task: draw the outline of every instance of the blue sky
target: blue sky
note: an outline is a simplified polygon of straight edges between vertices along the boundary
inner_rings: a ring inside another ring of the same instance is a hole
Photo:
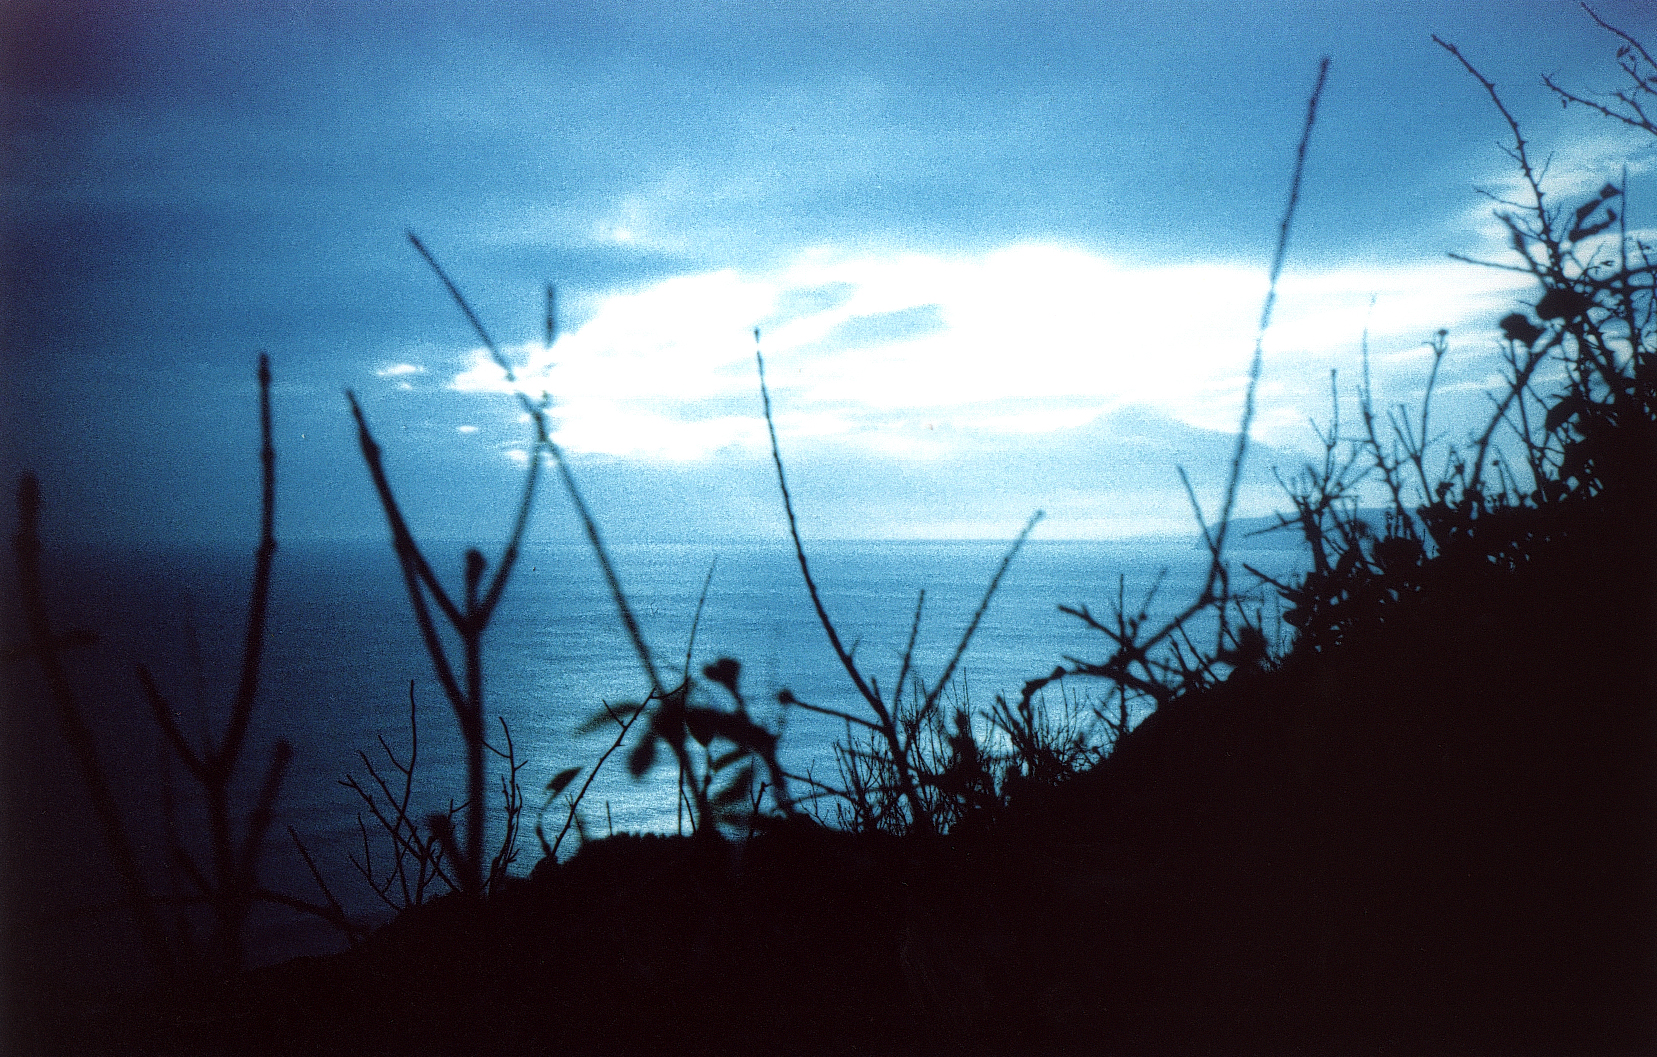
[[[1448,436],[1469,428],[1497,367],[1495,322],[1529,292],[1506,275],[1448,261],[1446,251],[1502,256],[1487,191],[1512,189],[1501,120],[1482,91],[1428,35],[1451,39],[1499,85],[1567,198],[1628,170],[1636,223],[1654,159],[1649,148],[1548,97],[1541,73],[1592,93],[1615,86],[1614,39],[1564,0],[1477,2],[801,3],[45,3],[6,5],[1,470],[40,472],[55,535],[252,543],[256,524],[255,353],[268,350],[276,371],[281,539],[383,533],[341,391],[359,392],[418,529],[429,536],[498,540],[520,471],[528,432],[464,321],[403,235],[415,229],[445,264],[533,387],[552,394],[558,435],[612,538],[773,537],[782,531],[753,371],[753,327],[762,327],[779,431],[812,536],[1009,536],[1040,506],[1050,539],[1189,529],[1175,466],[1185,465],[1209,507],[1217,503],[1304,106],[1321,55],[1333,60],[1265,365],[1245,513],[1279,505],[1270,469],[1298,467],[1328,411],[1329,371],[1353,383],[1367,326],[1380,397],[1409,402],[1425,375],[1428,337],[1446,327],[1452,344],[1438,404]],[[1645,0],[1603,0],[1601,15],[1650,41],[1657,24]],[[535,530],[544,539],[573,531],[563,497],[546,492]],[[543,286],[559,283],[563,336],[541,349]]]

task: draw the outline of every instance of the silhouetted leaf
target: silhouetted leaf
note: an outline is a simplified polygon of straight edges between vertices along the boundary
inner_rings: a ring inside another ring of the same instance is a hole
[[[1530,346],[1546,331],[1532,323],[1523,313],[1512,313],[1502,319],[1499,324],[1505,338]]]
[[[703,673],[706,678],[721,685],[734,696],[738,693],[738,684],[741,666],[738,660],[727,657],[722,657],[703,667]]]
[[[1590,237],[1605,230],[1617,221],[1617,215],[1615,210],[1608,210],[1606,218],[1598,223],[1584,227],[1577,227],[1568,234],[1568,239],[1574,242]]]
[[[579,735],[589,734],[605,728],[614,728],[642,710],[643,706],[636,703],[623,703],[595,713],[584,720],[575,728],[575,733]]]
[[[1594,302],[1592,298],[1578,291],[1564,287],[1556,287],[1548,290],[1535,306],[1538,316],[1544,320],[1555,319],[1572,319],[1580,316],[1593,306]]]
[[[1547,413],[1544,423],[1544,430],[1549,433],[1556,431],[1588,406],[1588,401],[1579,394],[1571,393],[1560,399]]]
[[[1418,565],[1424,556],[1423,548],[1418,541],[1404,537],[1391,537],[1375,543],[1374,556],[1384,569],[1390,571]]]
[[[705,749],[716,733],[718,713],[706,708],[687,708],[685,716],[685,724],[693,739]]]
[[[716,808],[724,808],[749,802],[751,795],[754,769],[751,763],[738,771],[727,786],[713,796],[712,803]]]
[[[1334,574],[1337,579],[1344,579],[1349,577],[1356,567],[1360,556],[1358,548],[1354,545],[1344,553],[1339,560]]]
[[[739,761],[749,754],[749,750],[739,747],[713,758],[711,762],[711,768],[716,772],[724,769]]]
[[[652,737],[646,737],[637,745],[629,755],[627,764],[630,775],[636,779],[642,777],[653,766],[656,756],[656,739]]]
[[[1581,484],[1586,482],[1586,472],[1590,462],[1590,446],[1582,443],[1565,444],[1562,454],[1558,475],[1561,481],[1568,482],[1575,479]]]
[[[556,796],[565,788],[581,773],[582,767],[570,767],[560,772],[551,779],[546,788],[550,796]]]

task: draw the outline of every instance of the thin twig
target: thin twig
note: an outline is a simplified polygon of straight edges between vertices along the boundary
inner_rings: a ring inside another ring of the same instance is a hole
[[[823,603],[804,550],[780,452],[764,369],[763,355],[758,347],[759,332],[755,329],[755,352],[764,411],[769,433],[773,458],[795,552],[811,601],[832,648],[856,688],[874,711],[893,757],[898,773],[900,791],[909,804],[916,824],[925,826],[926,812],[913,783],[908,760],[890,712],[880,697],[867,682],[844,645]]]
[[[228,772],[237,760],[253,708],[264,645],[266,618],[272,567],[277,545],[274,535],[275,469],[271,399],[271,376],[268,356],[261,352],[258,363],[259,400],[261,435],[261,528],[244,642],[243,658],[230,723],[215,762],[217,768]]]
[[[1279,235],[1269,274],[1268,288],[1256,334],[1243,413],[1224,498],[1213,539],[1214,556],[1205,593],[1212,589],[1220,567],[1220,561],[1239,485],[1254,415],[1256,395],[1263,362],[1263,341],[1270,324],[1280,277],[1286,258],[1291,227],[1298,206],[1306,157],[1319,103],[1331,61],[1325,56],[1320,62],[1317,78],[1309,100],[1301,138],[1297,148],[1288,201],[1279,228]]]
[[[565,822],[553,844],[547,847],[538,821],[537,834],[541,840],[544,854],[555,862],[558,849],[567,832],[576,821],[580,804],[608,758],[618,749],[637,720],[644,713],[644,709],[636,709],[629,715],[625,722],[621,722],[615,739],[593,766],[575,797],[571,801]]]
[[[58,716],[59,724],[88,791],[94,811],[152,964],[161,972],[170,972],[175,962],[165,932],[155,913],[115,798],[98,755],[95,739],[83,716],[68,674],[61,661],[45,604],[40,565],[41,544],[38,526],[41,504],[39,481],[31,472],[20,477],[17,496],[19,526],[14,541],[18,569],[19,593],[33,647]]]
[[[953,655],[931,691],[926,696],[926,708],[930,709],[948,683],[966,650],[1013,560],[1035,527],[1044,516],[1043,512],[1038,510],[1032,516],[1005,553]]]
[[[355,944],[362,934],[350,920],[343,908],[331,891],[308,849],[293,826],[288,824],[287,830],[294,845],[310,872],[315,882],[325,898],[328,910],[327,920],[337,921],[351,925],[346,931],[349,941]]]

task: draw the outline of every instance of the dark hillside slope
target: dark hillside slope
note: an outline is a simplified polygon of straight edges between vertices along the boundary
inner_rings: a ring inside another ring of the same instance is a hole
[[[1372,609],[1346,641],[1322,650],[1296,649],[1276,671],[1247,673],[1157,713],[1121,742],[1112,758],[1029,812],[1030,843],[1139,881],[1125,900],[1092,916],[1102,936],[1130,931],[1156,970],[1128,958],[1106,988],[1128,1007],[1227,1008],[1269,1034],[1352,1030],[1380,1048],[1390,1036],[1410,1053],[1445,1045],[1494,1052],[1644,1052],[1657,1042],[1657,627],[1648,521],[1588,499],[1561,520],[1521,511],[1512,526],[1553,531],[1528,536],[1522,564],[1451,555],[1427,563],[1416,578],[1432,587]]]
[[[1547,527],[1535,510],[1480,529],[1527,527],[1523,562],[1441,556],[1414,569],[1411,580],[1432,586],[1351,616],[1352,633],[1336,646],[1296,649],[1274,669],[1249,671],[1156,712],[1089,773],[1017,801],[992,825],[925,840],[787,826],[738,843],[631,837],[601,841],[476,905],[451,897],[407,914],[352,953],[256,972],[215,997],[141,1009],[99,1029],[157,1052],[330,1053],[780,1052],[1447,1053],[1648,1053],[1657,1034],[1657,799],[1653,597],[1645,522],[1590,498]]]

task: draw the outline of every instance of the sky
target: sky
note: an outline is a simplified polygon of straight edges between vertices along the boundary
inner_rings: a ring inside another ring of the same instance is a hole
[[[1499,368],[1497,320],[1535,295],[1511,274],[1452,261],[1449,251],[1499,259],[1507,252],[1489,197],[1516,191],[1501,114],[1431,34],[1453,41],[1500,89],[1565,202],[1627,172],[1636,224],[1657,164],[1651,146],[1547,94],[1542,73],[1589,94],[1616,87],[1615,39],[1566,0],[1223,0],[1045,3],[988,0],[499,3],[12,1],[5,5],[0,300],[0,472],[40,474],[51,539],[253,546],[257,528],[256,354],[273,360],[280,540],[384,535],[343,393],[359,395],[418,534],[490,545],[502,539],[528,455],[529,427],[469,326],[405,235],[416,231],[474,305],[532,395],[548,394],[555,434],[610,539],[780,538],[784,530],[755,375],[753,330],[760,329],[781,447],[808,538],[1009,538],[1039,508],[1046,539],[1193,531],[1180,466],[1210,513],[1219,505],[1296,145],[1320,56],[1332,59],[1265,358],[1241,513],[1284,508],[1279,484],[1315,454],[1336,374],[1347,430],[1366,333],[1378,401],[1414,403],[1440,327],[1450,343],[1434,408],[1447,441],[1471,432]],[[539,498],[534,538],[574,538],[569,502],[550,486]],[[1602,17],[1653,42],[1657,19],[1646,0],[1601,0]],[[559,337],[544,348],[545,284],[557,283]]]

